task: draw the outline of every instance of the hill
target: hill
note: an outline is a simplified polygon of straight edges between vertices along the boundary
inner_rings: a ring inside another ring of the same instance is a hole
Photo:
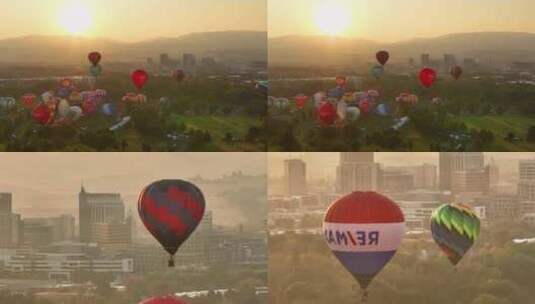
[[[387,49],[393,54],[391,62],[405,62],[410,57],[418,58],[423,53],[429,53],[435,58],[441,58],[446,53],[452,53],[460,57],[491,58],[496,63],[509,63],[515,61],[535,61],[535,34],[531,33],[505,32],[479,32],[477,33],[467,33],[451,34],[432,38],[416,39],[392,43],[381,43],[367,40],[346,38],[335,38],[327,36],[292,36],[278,37],[269,39],[269,59],[271,64],[280,65],[330,65],[359,63],[371,61],[376,51],[380,49]]]
[[[0,63],[7,64],[45,64],[49,65],[60,64],[85,64],[88,52],[98,50],[103,53],[105,61],[126,62],[144,62],[147,57],[158,57],[160,53],[169,53],[171,57],[176,57],[185,52],[195,53],[199,56],[211,56],[216,58],[229,60],[238,59],[265,61],[267,52],[266,32],[244,31],[229,31],[225,32],[217,32],[195,33],[173,38],[160,38],[132,43],[100,38],[92,38],[65,36],[27,36],[0,40]]]

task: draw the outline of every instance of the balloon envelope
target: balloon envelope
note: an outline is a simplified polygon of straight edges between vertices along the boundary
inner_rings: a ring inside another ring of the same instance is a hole
[[[455,80],[458,80],[461,76],[463,72],[462,68],[459,66],[455,66],[451,68],[450,73]]]
[[[205,199],[200,189],[193,184],[182,180],[161,180],[148,185],[142,192],[138,201],[138,211],[141,219],[147,229],[159,242],[170,255],[174,255],[180,247],[196,229],[203,217],[205,209]]]
[[[376,79],[380,79],[382,76],[384,72],[384,68],[380,65],[375,65],[377,66],[372,67],[371,73]]]
[[[148,80],[149,77],[146,71],[142,70],[137,70],[133,72],[131,76],[133,82],[136,87],[140,90],[142,89]]]
[[[389,53],[388,52],[383,50],[384,51],[379,51],[376,55],[377,60],[380,64],[384,66],[388,61],[390,57]]]
[[[336,83],[337,87],[342,87],[346,86],[347,80],[345,76],[340,76],[336,77]]]
[[[433,212],[431,218],[431,230],[433,238],[448,258],[453,265],[457,265],[465,254],[472,246],[479,236],[480,230],[480,220],[471,207],[465,204],[453,203],[443,205]]]
[[[91,65],[96,66],[100,63],[102,56],[99,52],[92,52],[88,54],[88,60],[93,64]]]
[[[105,103],[107,104],[103,104],[102,109],[102,113],[107,116],[111,116],[115,115],[116,111],[115,105],[110,103]]]
[[[430,68],[425,68],[421,70],[419,77],[421,83],[424,87],[428,88],[432,86],[436,80],[437,76],[436,71]]]
[[[366,289],[373,279],[394,256],[401,243],[404,233],[405,222],[403,214],[398,205],[388,198],[375,192],[353,192],[332,204],[326,212],[323,227],[325,240],[333,253],[343,265],[355,278],[359,283],[362,289]]]
[[[337,115],[337,110],[333,104],[329,102],[326,102],[320,106],[317,113],[318,117],[318,118],[322,124],[327,125],[331,125],[335,122]]]
[[[90,67],[90,73],[93,77],[97,77],[101,75],[102,71],[102,67],[99,65],[94,65]]]
[[[51,117],[51,113],[49,108],[44,104],[40,104],[40,105],[33,109],[32,114],[33,119],[37,122],[43,125],[47,124],[49,121]]]
[[[24,94],[21,98],[22,102],[25,107],[29,109],[33,108],[36,98],[37,98],[36,95],[32,94]]]
[[[183,70],[179,69],[175,71],[174,71],[173,75],[175,79],[179,82],[183,81],[185,77],[185,74]]]
[[[155,297],[148,299],[144,300],[138,304],[188,304],[187,302],[181,299],[174,296],[165,296],[161,297]]]
[[[300,109],[304,108],[309,98],[309,97],[303,94],[300,94],[295,97],[296,106],[299,110]]]

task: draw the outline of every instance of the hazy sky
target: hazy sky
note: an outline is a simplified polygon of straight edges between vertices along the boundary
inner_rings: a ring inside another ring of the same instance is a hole
[[[265,31],[267,19],[266,12],[266,0],[108,0],[1,0],[0,9],[3,24],[0,28],[0,38],[15,37],[24,35],[47,34],[72,34],[77,31],[80,35],[103,37],[126,41],[140,40],[158,37],[173,37],[193,32],[239,30],[252,30]]]
[[[13,210],[25,216],[50,216],[65,213],[70,214],[77,213],[78,194],[82,180],[88,192],[120,192],[127,205],[135,204],[141,190],[150,183],[160,179],[190,179],[198,175],[208,179],[216,178],[240,170],[245,173],[259,175],[266,174],[266,155],[262,153],[0,153],[0,192],[13,192]],[[206,198],[218,194],[205,193]]]
[[[535,32],[535,19],[533,15],[535,8],[535,1],[529,0],[373,0],[270,0],[268,12],[269,20],[269,35],[273,37],[298,34],[323,34],[327,30],[332,29],[340,35],[364,38],[379,41],[396,41],[418,37],[432,37],[450,33],[488,31],[512,31]]]
[[[268,157],[268,168],[269,176],[275,177],[279,177],[284,174],[283,167],[283,160],[290,158],[302,158],[307,164],[307,174],[309,179],[334,178],[336,173],[336,167],[339,162],[339,157],[340,153],[270,153]],[[380,152],[375,154],[375,160],[385,166],[397,166],[416,165],[424,163],[429,163],[438,166],[438,153],[429,152],[409,153]],[[499,169],[501,173],[509,173],[517,171],[517,165],[506,161],[516,161],[520,159],[535,159],[535,153],[502,153],[490,152],[485,154],[487,161],[492,158],[496,160],[499,165],[505,165]]]

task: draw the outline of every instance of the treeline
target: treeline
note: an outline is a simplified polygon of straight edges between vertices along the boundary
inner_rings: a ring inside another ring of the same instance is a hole
[[[532,227],[514,225],[504,222],[483,230],[481,238],[455,269],[428,235],[414,238],[406,237],[399,251],[393,259],[374,280],[369,289],[369,304],[401,303],[422,304],[449,304],[453,303],[472,304],[514,304],[535,303],[535,290],[532,285],[535,278],[535,244],[513,244],[512,238],[532,236]],[[348,304],[359,303],[362,294],[356,282],[331,253],[321,236],[288,234],[280,236],[275,236],[270,238],[270,303],[277,304],[289,303],[296,304],[304,303],[313,304],[327,303]]]

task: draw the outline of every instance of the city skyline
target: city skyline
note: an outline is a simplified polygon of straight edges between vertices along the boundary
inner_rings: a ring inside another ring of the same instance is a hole
[[[135,205],[142,189],[151,182],[161,179],[192,179],[198,176],[207,179],[216,179],[240,170],[243,174],[259,176],[265,175],[265,156],[261,153],[226,153],[224,163],[212,158],[210,153],[182,153],[178,154],[154,153],[125,154],[121,153],[101,153],[97,154],[81,153],[30,153],[20,154],[0,153],[0,164],[4,169],[0,174],[1,192],[13,193],[13,211],[28,217],[36,215],[43,216],[62,214],[78,215],[78,196],[82,182],[88,192],[103,193],[120,193],[124,201],[127,210]],[[235,216],[237,212],[232,212],[232,208],[225,208],[229,202],[222,198],[218,198],[216,193],[209,192],[210,206],[228,216]],[[99,166],[92,166],[96,162]]]
[[[283,160],[291,158],[302,159],[307,165],[307,177],[313,179],[334,179],[336,175],[336,168],[339,162],[339,157],[340,153],[334,152],[296,153],[275,152],[268,155],[268,170],[269,178],[282,178],[284,174],[283,165]],[[396,153],[398,152],[374,152],[376,162],[386,166],[405,166],[420,165],[426,163],[432,164],[438,167],[439,163],[438,152]],[[535,154],[528,152],[507,153],[499,152],[484,152],[485,160],[488,161],[492,158],[498,162],[498,166],[502,162],[512,160],[535,159]],[[516,171],[517,167],[504,167],[503,174],[509,174],[513,171]]]
[[[360,0],[336,0],[332,1],[320,0],[302,0],[290,1],[274,0],[269,2],[268,8],[269,28],[269,37],[276,37],[294,35],[329,35],[341,37],[361,38],[382,42],[396,42],[409,39],[433,37],[456,33],[491,31],[535,32],[535,22],[529,13],[535,9],[535,3],[524,0],[516,0],[505,2],[497,0],[478,0],[469,2],[458,0],[449,1],[439,0],[426,1],[418,0],[401,1],[385,0],[378,1]],[[288,12],[292,12],[289,17]]]
[[[102,0],[91,1],[83,0],[52,0],[48,1],[24,0],[6,2],[2,5],[4,30],[0,30],[0,39],[32,35],[68,35],[94,38],[99,37],[129,42],[166,37],[177,37],[190,33],[201,32],[244,30],[266,31],[266,0],[214,0],[188,1],[158,0],[149,2],[120,0],[111,2]],[[231,6],[233,15],[226,13]],[[31,14],[31,19],[27,12],[40,12]]]

